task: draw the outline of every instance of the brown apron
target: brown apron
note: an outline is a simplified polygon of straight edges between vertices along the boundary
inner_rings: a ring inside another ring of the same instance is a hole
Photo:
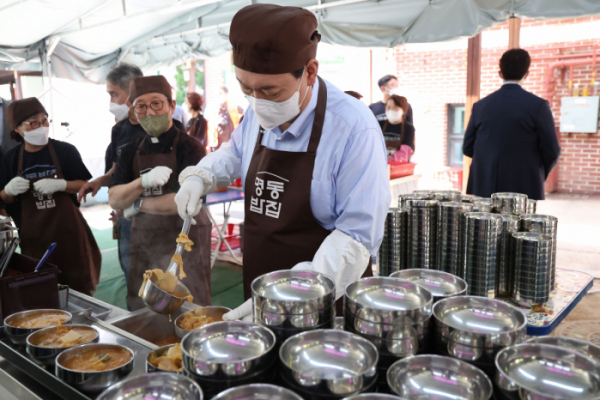
[[[256,277],[277,270],[290,269],[300,262],[311,261],[321,244],[331,232],[320,225],[313,215],[310,203],[311,185],[316,155],[322,132],[327,102],[327,90],[325,82],[319,77],[319,87],[318,98],[310,140],[306,152],[290,152],[274,150],[261,145],[264,130],[260,129],[250,165],[247,173],[245,189],[244,256],[243,276],[244,298],[248,300],[251,296],[250,285]],[[342,303],[341,299],[336,303],[338,315],[342,315]],[[372,275],[371,268],[367,268],[363,277]]]
[[[73,202],[71,196],[64,192],[57,192],[51,195],[44,195],[33,191],[33,183],[44,178],[29,179],[32,186],[28,191],[19,196],[21,204],[21,215],[22,219],[20,233],[22,254],[38,260],[42,258],[49,246],[53,243],[57,243],[57,247],[50,257],[47,262],[58,266],[60,273],[58,277],[59,283],[66,285],[73,289],[88,295],[92,295],[99,280],[102,259],[100,251],[91,230],[79,209]],[[47,145],[56,170],[53,179],[64,179],[58,158],[50,141]],[[25,145],[23,144],[19,152],[18,165],[19,176],[23,177],[23,158]]]
[[[129,309],[134,310],[145,307],[143,300],[137,295],[143,280],[143,275],[146,270],[158,268],[164,271],[168,268],[176,247],[176,240],[182,229],[183,221],[178,215],[168,216],[139,213],[133,217],[132,222],[130,249],[130,264],[127,282],[127,304]],[[211,277],[210,260],[210,246],[211,224],[206,212],[203,208],[195,218],[197,225],[191,226],[188,236],[194,243],[191,252],[184,252],[183,259],[183,266],[187,276],[183,281],[194,297],[194,304],[205,305],[211,305],[210,281]],[[148,136],[143,139],[137,149],[133,160],[134,176],[140,176],[156,166],[166,166],[173,171],[167,184],[161,187],[146,189],[141,198],[156,197],[176,192],[177,184],[177,164],[176,153],[179,137],[182,133],[178,131],[170,153],[162,154],[140,155],[141,148]]]

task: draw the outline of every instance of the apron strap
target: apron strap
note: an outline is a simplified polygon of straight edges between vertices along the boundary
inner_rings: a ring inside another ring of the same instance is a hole
[[[134,178],[136,179],[140,176],[141,172],[140,157],[140,152],[142,147],[148,136],[146,134],[138,146],[136,150],[136,152],[134,156],[134,163],[133,161],[134,166],[137,165],[138,169],[137,173],[136,174],[134,170]]]
[[[58,158],[52,145],[50,141],[48,143],[48,148],[52,159],[55,166],[57,179],[64,179]]]
[[[25,143],[23,142],[20,149],[18,159],[18,176],[23,177],[24,172],[23,169],[23,159]]]
[[[327,88],[325,82],[318,75],[319,84],[319,88],[318,97],[310,140],[308,145],[307,152],[312,153],[316,153],[320,140],[323,128],[327,101]]]
[[[176,136],[173,143],[170,154],[174,156],[176,156],[176,152],[179,140],[179,136],[181,133],[178,129],[176,132]]]

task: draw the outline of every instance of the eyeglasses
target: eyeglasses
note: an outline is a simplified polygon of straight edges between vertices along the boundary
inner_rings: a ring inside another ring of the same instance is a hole
[[[155,111],[160,111],[163,107],[163,103],[168,103],[168,101],[160,101],[156,100],[158,101],[154,101],[149,104],[150,108]],[[148,105],[144,104],[139,104],[134,107],[135,112],[138,114],[143,114],[147,112]]]
[[[34,130],[40,128],[41,126],[45,126],[47,125],[49,126],[50,121],[47,119],[42,120],[44,121],[34,121],[28,122],[30,121],[24,121],[23,124],[31,125],[30,126],[33,131]]]

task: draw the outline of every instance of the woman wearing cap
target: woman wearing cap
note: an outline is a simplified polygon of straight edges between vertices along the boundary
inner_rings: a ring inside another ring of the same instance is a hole
[[[243,278],[245,303],[223,317],[228,320],[251,319],[250,284],[254,278],[274,270],[287,269],[314,270],[330,276],[336,283],[336,299],[343,296],[345,285],[365,275],[371,275],[370,254],[375,254],[382,240],[384,223],[391,199],[387,171],[385,146],[379,125],[367,106],[318,77],[317,45],[320,40],[315,14],[300,8],[255,3],[242,9],[233,17],[230,33],[236,77],[250,105],[242,122],[232,135],[231,141],[223,144],[220,149],[204,158],[197,166],[186,169],[179,177],[181,188],[175,198],[181,218],[195,214],[201,197],[242,177],[245,189],[245,233]]]
[[[42,104],[34,97],[13,102],[7,109],[7,120],[13,139],[23,142],[6,154],[0,172],[0,197],[6,205],[6,210],[13,219],[19,229],[22,254],[40,260],[52,242],[58,243],[56,249],[48,259],[48,263],[56,265],[60,269],[59,282],[85,294],[92,295],[98,283],[101,265],[101,253],[89,227],[80,212],[76,194],[91,176],[84,164],[77,149],[69,143],[49,139],[49,126],[48,115]]]

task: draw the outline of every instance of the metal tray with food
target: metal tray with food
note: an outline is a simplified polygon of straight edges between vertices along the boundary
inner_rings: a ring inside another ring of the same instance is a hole
[[[97,397],[101,392],[85,393],[74,388],[56,376],[54,366],[48,366],[44,367],[35,362],[27,353],[25,347],[18,347],[11,342],[2,328],[0,332],[0,356],[24,372],[52,392],[61,397],[73,400],[91,400]],[[133,360],[133,368],[127,377],[139,376],[145,373],[146,359],[150,351],[154,350],[157,346],[141,340],[130,334],[91,316],[74,316],[73,323],[89,325],[95,328],[99,333],[99,343],[119,345],[129,349],[134,353]]]

